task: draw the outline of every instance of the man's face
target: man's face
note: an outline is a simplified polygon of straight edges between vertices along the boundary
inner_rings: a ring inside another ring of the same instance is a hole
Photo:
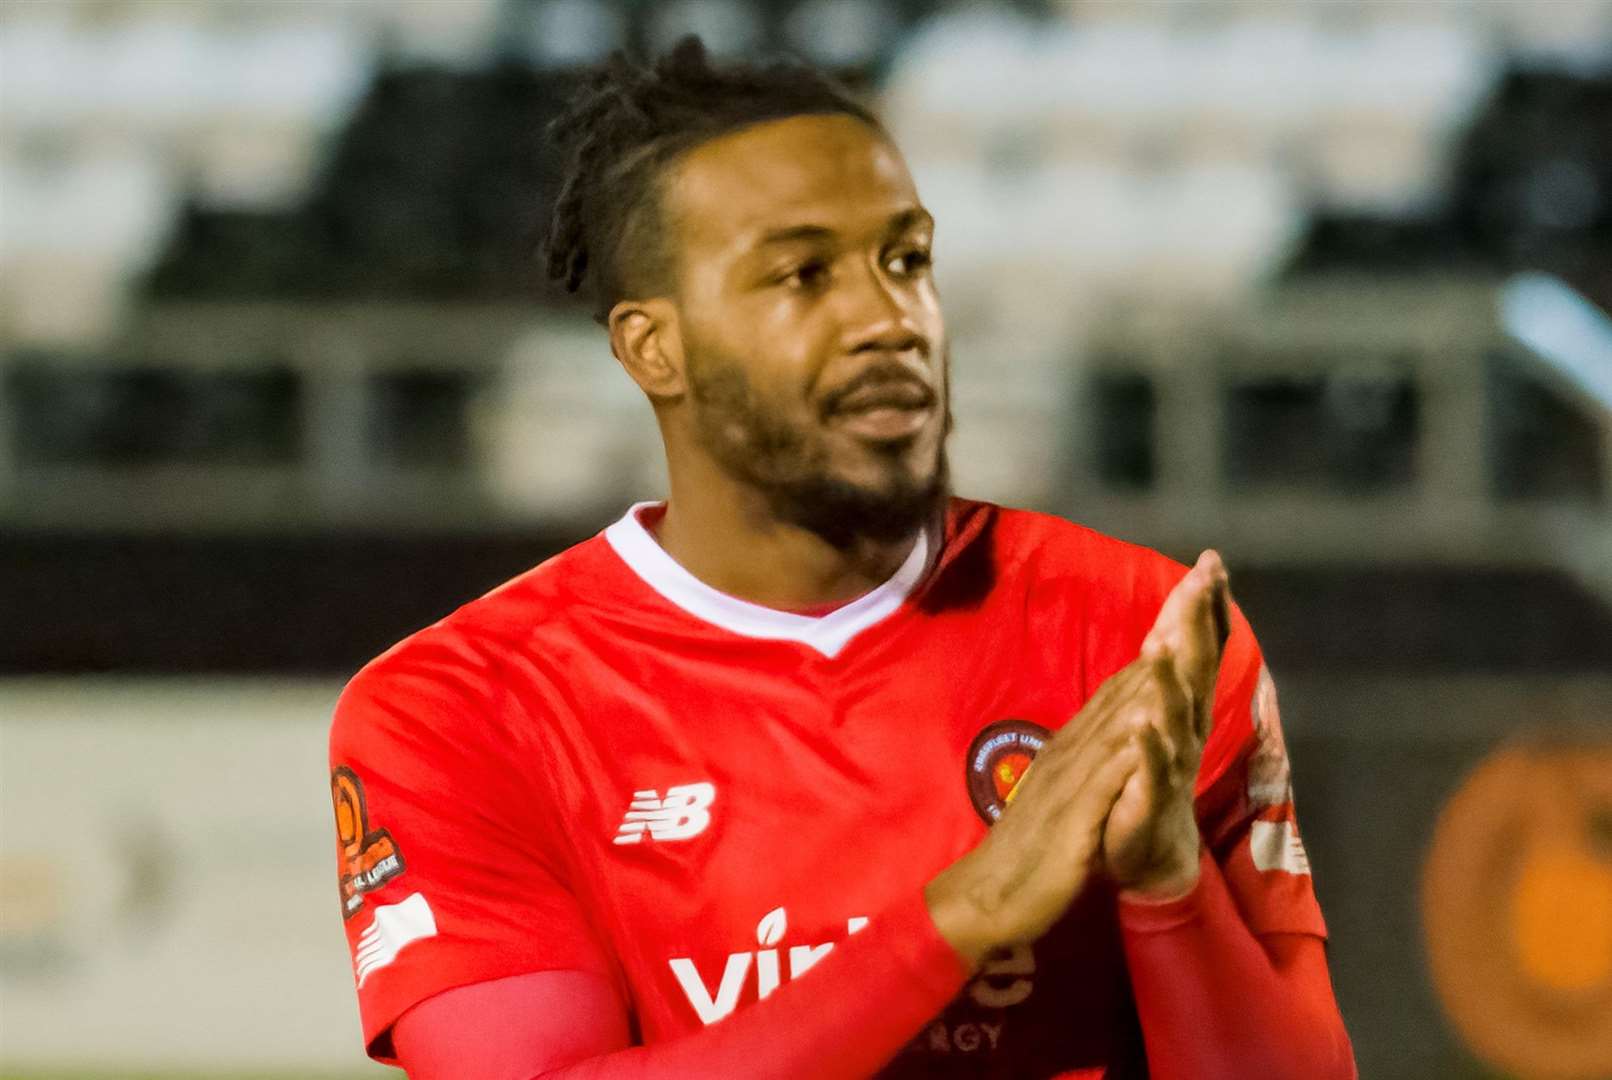
[[[707,143],[686,154],[670,175],[662,219],[675,236],[678,305],[690,392],[687,403],[696,441],[723,469],[764,496],[776,517],[810,529],[841,548],[863,538],[893,540],[910,534],[945,497],[947,484],[944,442],[950,423],[944,326],[929,266],[933,224],[898,153],[880,133],[849,116],[805,116],[770,122]]]

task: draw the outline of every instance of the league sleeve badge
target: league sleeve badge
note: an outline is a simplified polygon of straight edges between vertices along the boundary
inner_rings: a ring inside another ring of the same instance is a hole
[[[1288,755],[1280,721],[1275,685],[1267,667],[1262,664],[1258,673],[1255,690],[1250,705],[1256,742],[1248,763],[1247,793],[1251,804],[1256,807],[1276,806],[1292,801],[1291,775]]]
[[[338,838],[338,877],[343,919],[349,919],[361,910],[364,896],[402,873],[405,868],[403,857],[388,830],[370,828],[362,782],[349,767],[339,766],[332,770],[331,787]]]

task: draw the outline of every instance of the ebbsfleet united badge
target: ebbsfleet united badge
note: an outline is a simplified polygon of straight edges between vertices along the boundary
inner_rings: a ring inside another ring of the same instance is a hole
[[[994,824],[1011,801],[1015,789],[1034,758],[1051,736],[1050,730],[1034,723],[1019,719],[1006,719],[991,723],[981,730],[970,745],[965,764],[966,785],[973,806],[987,824]]]

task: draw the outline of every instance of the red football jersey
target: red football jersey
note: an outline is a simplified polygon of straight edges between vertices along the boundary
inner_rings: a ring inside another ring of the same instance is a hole
[[[609,528],[406,639],[362,669],[340,697],[331,738],[342,903],[369,1052],[390,1061],[389,1028],[408,1007],[449,988],[536,970],[593,970],[614,982],[641,1042],[664,1041],[715,1022],[806,972],[837,943],[913,892],[979,841],[1045,738],[1071,718],[1104,680],[1134,658],[1166,595],[1186,569],[1161,555],[1046,515],[956,499],[889,581],[856,601],[818,617],[767,609],[712,590],[670,559],[645,526],[661,508],[641,504]],[[1094,884],[1040,943],[995,957],[889,1065],[887,1076],[1140,1075],[1145,1067],[1111,890]],[[1325,935],[1295,823],[1273,687],[1247,623],[1235,608],[1197,787],[1201,831],[1252,931]]]

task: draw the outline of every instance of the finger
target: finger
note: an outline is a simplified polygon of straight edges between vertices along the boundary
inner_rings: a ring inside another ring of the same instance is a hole
[[[1072,755],[1077,761],[1092,755],[1110,754],[1133,741],[1138,733],[1171,707],[1185,708],[1186,697],[1177,680],[1169,660],[1139,658],[1126,670],[1126,677],[1110,700],[1105,703],[1103,714],[1093,725],[1088,737],[1076,744]]]
[[[1139,767],[1141,752],[1134,738],[1127,738],[1114,747],[1103,747],[1094,742],[1087,742],[1085,753],[1072,761],[1050,768],[1044,753],[1031,763],[1042,768],[1027,768],[1011,794],[1024,799],[1026,780],[1032,771],[1036,773],[1036,788],[1059,784],[1059,778],[1075,770],[1080,782],[1066,787],[1067,793],[1054,812],[1053,828],[1070,843],[1095,844],[1110,810],[1130,777]]]
[[[1223,563],[1217,553],[1211,549],[1203,551],[1197,561],[1168,593],[1143,644],[1143,655],[1175,651],[1205,630],[1209,631],[1208,640],[1218,643],[1214,630],[1212,610],[1216,602],[1216,596],[1226,585],[1227,577]]]
[[[1222,656],[1230,634],[1230,608],[1231,600],[1229,586],[1229,577],[1222,563],[1216,580],[1212,608],[1217,657]]]
[[[1139,735],[1152,725],[1159,712],[1158,696],[1145,686],[1139,686],[1138,691],[1117,704],[1103,725],[1102,735],[1083,741],[1062,763],[1060,775],[1073,782],[1071,792],[1080,791],[1090,782],[1089,778],[1103,771],[1109,762],[1118,757],[1130,757],[1134,765],[1139,752]]]
[[[1197,703],[1206,710],[1211,700],[1229,620],[1227,604],[1227,575],[1218,554],[1208,549],[1169,593],[1152,628],[1143,643],[1142,655],[1155,657],[1167,654],[1174,659],[1177,671]]]
[[[1075,818],[1083,832],[1093,839],[1100,837],[1109,815],[1134,775],[1142,768],[1143,751],[1138,739],[1131,739],[1100,762],[1090,775],[1088,782],[1083,785],[1075,801]]]
[[[1167,595],[1144,642],[1142,652],[1146,654],[1166,647],[1166,640],[1174,628],[1179,625],[1196,601],[1200,593],[1210,585],[1211,575],[1207,563],[1212,552],[1207,550],[1201,553],[1197,561],[1176,583]]]
[[[1147,801],[1150,806],[1156,806],[1160,795],[1172,787],[1172,773],[1173,757],[1164,734],[1155,726],[1150,725],[1138,735],[1137,741],[1141,754],[1141,763],[1138,770],[1143,779]]]
[[[1107,845],[1112,816],[1124,809],[1127,832],[1131,833],[1121,846],[1127,850],[1139,843],[1147,847],[1145,838],[1162,802],[1172,783],[1169,756],[1162,734],[1153,725],[1145,725],[1128,744],[1127,750],[1134,755],[1135,768],[1125,779],[1116,798],[1108,807],[1103,820],[1104,843]]]
[[[1201,760],[1202,742],[1195,731],[1189,729],[1178,734],[1161,725],[1154,725],[1151,734],[1137,737],[1156,740],[1162,755],[1162,767],[1172,787],[1191,787],[1195,786]]]
[[[1197,703],[1181,680],[1170,657],[1162,656],[1152,661],[1152,679],[1149,689],[1154,696],[1151,723],[1165,740],[1173,753],[1197,743]]]
[[[1155,712],[1169,711],[1173,723],[1185,726],[1184,739],[1191,739],[1190,701],[1174,675],[1169,659],[1139,657],[1106,680],[1076,716],[1084,722],[1072,721],[1059,730],[1023,772],[1004,801],[1010,804],[1034,787],[1062,784],[1069,773],[1080,779],[1098,766],[1092,756],[1107,757],[1132,740],[1139,729],[1152,721]],[[1032,772],[1037,774],[1033,786],[1029,779]],[[1150,681],[1157,685],[1151,690],[1147,688]]]
[[[1200,746],[1207,738],[1212,725],[1214,696],[1220,669],[1231,630],[1231,600],[1228,574],[1221,563],[1214,579],[1210,612],[1214,645],[1213,652],[1212,672],[1208,677],[1201,703],[1201,707],[1195,711],[1196,733]]]
[[[1057,732],[1040,757],[1047,757],[1047,752],[1068,753],[1090,739],[1101,737],[1112,724],[1115,711],[1122,701],[1134,695],[1145,679],[1149,677],[1147,663],[1137,660],[1130,663],[1103,682],[1076,714],[1081,723],[1071,721]]]
[[[1103,682],[1083,707],[1080,712],[1103,710],[1120,698],[1131,695],[1138,684],[1147,676],[1147,664],[1138,660],[1133,660]]]

